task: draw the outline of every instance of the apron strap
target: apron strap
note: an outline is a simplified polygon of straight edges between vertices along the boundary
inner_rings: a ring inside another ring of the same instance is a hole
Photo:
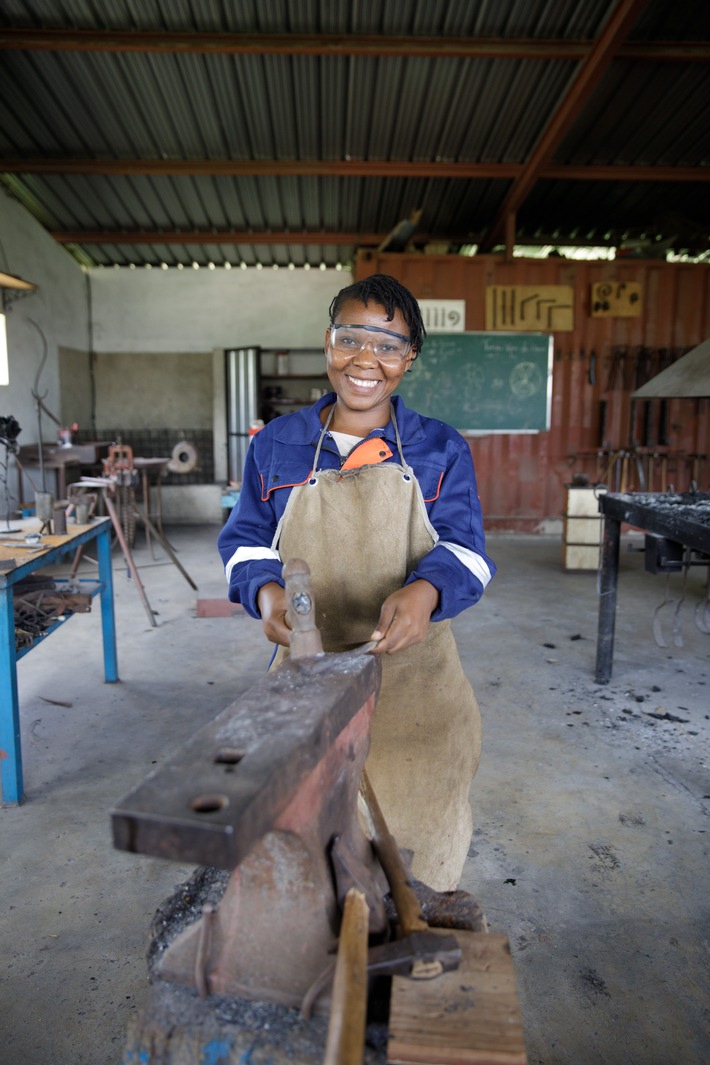
[[[312,469],[309,477],[309,481],[313,478],[317,470],[322,445],[333,417],[335,409],[335,403],[331,408],[318,440]],[[397,447],[398,452],[401,464],[407,476],[411,476],[411,470],[404,457],[402,444],[394,408],[393,404],[390,404],[390,414],[395,434]]]
[[[313,478],[317,469],[320,454],[323,442],[330,425],[335,409],[335,403],[331,408],[318,440],[312,469],[309,477],[309,481]]]

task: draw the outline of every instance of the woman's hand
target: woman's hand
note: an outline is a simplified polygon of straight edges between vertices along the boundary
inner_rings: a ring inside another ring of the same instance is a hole
[[[271,642],[288,647],[290,643],[291,630],[286,621],[286,596],[285,589],[276,582],[268,582],[261,587],[257,595],[257,603],[261,616],[264,633]]]
[[[377,626],[370,639],[380,641],[373,652],[391,654],[423,642],[426,636],[432,613],[438,604],[439,591],[429,582],[421,578],[399,589],[388,597],[383,604]]]

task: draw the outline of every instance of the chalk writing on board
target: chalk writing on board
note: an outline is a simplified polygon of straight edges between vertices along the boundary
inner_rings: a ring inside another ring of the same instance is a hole
[[[407,405],[430,417],[439,418],[463,432],[539,432],[549,427],[552,365],[552,338],[544,334],[501,333],[442,334],[427,337],[420,356],[413,364],[413,372],[406,375],[398,389]]]
[[[510,387],[512,394],[518,398],[528,398],[543,388],[543,378],[541,372],[535,364],[530,362],[519,362],[510,373]]]

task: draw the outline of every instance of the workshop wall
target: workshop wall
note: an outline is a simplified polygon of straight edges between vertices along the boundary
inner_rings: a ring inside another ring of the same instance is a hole
[[[38,290],[13,301],[6,315],[10,384],[0,387],[0,414],[15,417],[23,428],[18,441],[22,446],[38,442],[37,412],[32,390],[37,380],[38,391],[49,410],[60,418],[59,348],[65,347],[74,351],[78,360],[88,365],[87,300],[86,279],[82,270],[63,248],[58,245],[24,207],[5,191],[0,189],[0,269],[38,285]],[[42,436],[47,441],[55,441],[57,427],[47,414],[42,415]],[[43,364],[45,339],[47,355]]]
[[[212,428],[213,372],[211,352],[187,353],[131,353],[103,353],[95,355],[94,370],[96,389],[96,423],[98,427],[121,426],[127,429],[160,428],[179,430],[189,427],[208,429]]]
[[[90,272],[92,292],[94,350],[117,357],[124,353],[204,353],[236,346],[299,348],[322,345],[331,299],[351,278],[348,272],[332,270],[207,270],[124,269],[95,269]]]
[[[462,257],[361,252],[356,265],[356,278],[380,271],[399,277],[419,299],[457,299],[466,301],[466,331],[486,330],[486,285],[565,285],[574,288],[573,329],[555,333],[551,430],[535,434],[488,434],[469,439],[477,470],[479,488],[488,527],[522,532],[544,529],[550,519],[561,519],[565,504],[565,486],[576,473],[608,484],[612,490],[660,490],[671,485],[685,491],[694,478],[705,489],[710,479],[710,399],[631,402],[631,393],[649,376],[710,336],[710,267],[706,264],[673,264],[662,261],[619,260],[610,262],[516,259],[509,263],[499,256]],[[643,308],[640,317],[592,317],[591,289],[593,282],[638,282]]]
[[[144,455],[169,454],[178,440],[186,438],[199,454],[198,468],[189,476],[169,475],[164,479],[163,502],[167,521],[219,520],[222,515],[220,490],[209,482],[225,483],[227,446],[224,350],[230,347],[258,345],[264,348],[322,348],[330,301],[340,288],[351,282],[351,274],[343,271],[235,270],[91,270],[93,359],[98,436],[117,435]]]

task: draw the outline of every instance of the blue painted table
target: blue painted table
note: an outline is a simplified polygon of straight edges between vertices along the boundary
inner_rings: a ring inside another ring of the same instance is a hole
[[[8,546],[11,538],[0,533],[0,562],[15,558],[14,568],[0,571],[0,774],[2,778],[2,798],[5,803],[21,804],[24,796],[17,675],[16,662],[40,644],[63,622],[58,620],[29,647],[16,651],[14,615],[14,586],[33,572],[58,563],[67,555],[73,555],[78,547],[96,541],[98,556],[98,583],[94,581],[92,591],[100,596],[105,681],[116,682],[118,678],[111,553],[111,518],[95,518],[90,524],[71,528],[66,535],[41,537],[42,550],[31,552],[22,547]],[[24,538],[15,537],[20,545]]]

